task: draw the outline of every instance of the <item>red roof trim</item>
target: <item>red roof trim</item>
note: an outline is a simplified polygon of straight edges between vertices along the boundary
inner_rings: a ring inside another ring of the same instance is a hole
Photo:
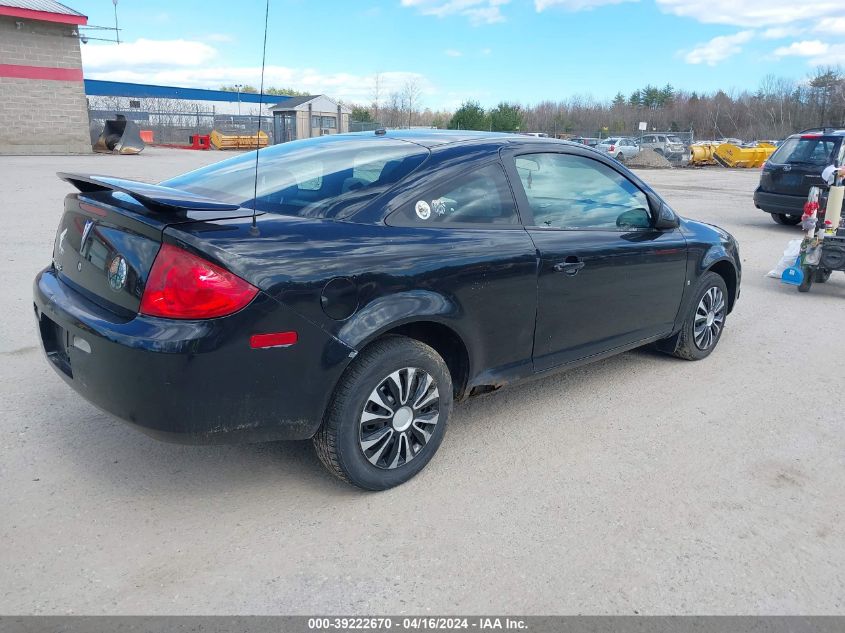
[[[65,81],[77,81],[81,82],[83,79],[83,72],[81,68],[61,68],[19,65],[0,64],[0,77]]]
[[[0,16],[4,16],[56,23],[80,25],[87,24],[87,17],[83,15],[73,15],[34,10],[0,5]]]

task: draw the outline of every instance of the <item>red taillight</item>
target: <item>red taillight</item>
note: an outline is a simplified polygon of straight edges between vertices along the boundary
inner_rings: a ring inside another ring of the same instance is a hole
[[[801,135],[801,139],[814,139],[821,138],[821,135],[817,134],[803,134],[805,135]]]
[[[164,244],[156,257],[141,300],[140,312],[145,315],[177,319],[208,319],[232,314],[246,306],[257,295],[258,289],[230,272],[187,251],[169,244]]]
[[[615,151],[615,146],[613,145],[611,145],[609,149],[610,153],[611,152]]]

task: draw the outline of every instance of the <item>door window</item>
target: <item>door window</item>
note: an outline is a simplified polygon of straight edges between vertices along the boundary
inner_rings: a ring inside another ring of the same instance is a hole
[[[427,192],[391,215],[389,224],[403,226],[435,226],[447,224],[502,225],[519,225],[513,197],[500,164],[491,164],[450,181]]]
[[[637,186],[625,177],[601,162],[580,156],[554,153],[539,153],[521,156],[516,159],[516,167],[537,227],[572,230],[616,230],[647,229],[652,225],[647,197]]]

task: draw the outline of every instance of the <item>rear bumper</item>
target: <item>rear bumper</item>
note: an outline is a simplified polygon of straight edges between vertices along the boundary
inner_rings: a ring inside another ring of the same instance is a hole
[[[756,207],[766,212],[799,216],[803,214],[803,208],[806,201],[806,197],[760,191],[759,187],[755,190],[754,197],[754,202]]]
[[[77,392],[99,408],[160,439],[185,443],[224,443],[309,438],[318,430],[329,396],[350,358],[350,349],[270,297],[260,293],[250,306],[232,316],[204,321],[178,321],[141,316],[122,322],[60,281],[50,267],[39,274],[34,283],[34,307],[43,348],[52,367]],[[300,339],[292,347],[254,350],[248,345],[251,333],[296,330]]]

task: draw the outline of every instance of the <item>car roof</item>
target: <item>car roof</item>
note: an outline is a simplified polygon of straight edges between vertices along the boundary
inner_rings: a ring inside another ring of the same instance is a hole
[[[336,136],[351,137],[370,137],[375,136],[414,143],[430,149],[459,143],[499,141],[503,144],[511,144],[528,143],[532,144],[547,143],[573,145],[571,142],[553,138],[532,136],[522,134],[464,130],[414,129],[399,129],[397,130],[383,130],[342,134]]]
[[[790,138],[808,135],[819,136],[830,136],[841,137],[845,136],[845,129],[828,127],[829,128],[812,128],[801,131],[790,136]]]

